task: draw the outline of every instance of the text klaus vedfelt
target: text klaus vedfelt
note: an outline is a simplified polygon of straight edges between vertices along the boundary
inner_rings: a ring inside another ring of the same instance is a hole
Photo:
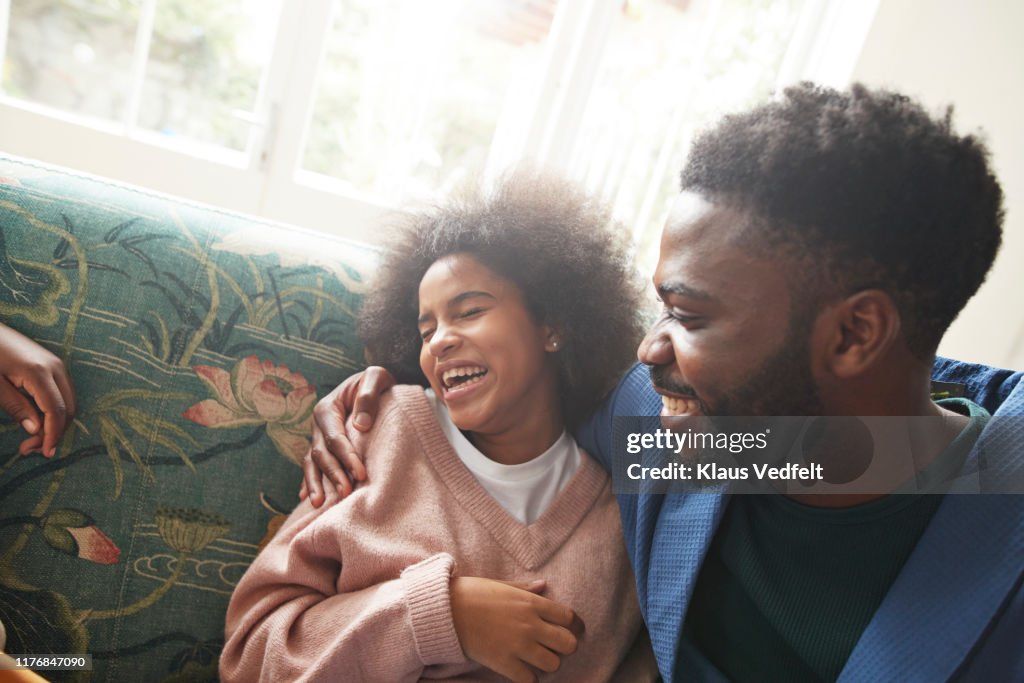
[[[813,463],[803,465],[792,463],[781,466],[754,463],[750,466],[725,466],[714,462],[689,464],[675,462],[659,467],[645,467],[638,463],[629,464],[626,474],[630,479],[677,480],[748,480],[752,473],[757,480],[822,480],[822,465]],[[654,448],[674,451],[677,455],[684,451],[711,450],[727,451],[734,454],[750,449],[764,450],[767,446],[767,435],[770,430],[757,433],[720,433],[687,431],[679,432],[665,429],[627,434],[627,452],[632,455],[639,454],[644,449]]]

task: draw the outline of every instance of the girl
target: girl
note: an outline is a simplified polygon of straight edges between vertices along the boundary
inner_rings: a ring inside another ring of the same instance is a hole
[[[565,182],[519,176],[506,180],[495,192],[414,216],[381,264],[379,278],[360,313],[360,331],[374,362],[392,368],[399,380],[414,383],[389,392],[372,432],[354,437],[366,460],[367,482],[341,502],[334,493],[321,509],[302,503],[240,581],[229,607],[221,674],[224,680],[503,680],[527,681],[553,673],[566,680],[645,680],[657,674],[645,639],[609,477],[576,446],[567,430],[591,410],[629,363],[640,336],[638,294],[624,245],[611,233],[606,212]]]

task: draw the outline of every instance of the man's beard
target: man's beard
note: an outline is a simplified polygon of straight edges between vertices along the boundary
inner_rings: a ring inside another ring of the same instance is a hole
[[[671,377],[672,366],[651,366],[649,370],[652,384],[669,392],[694,398],[698,401],[703,415],[710,417],[803,416],[818,416],[822,414],[821,400],[810,370],[809,347],[809,323],[791,325],[786,339],[778,350],[753,371],[749,379],[732,388],[726,388],[719,398],[709,402],[691,385],[678,381]]]
[[[823,411],[819,393],[811,372],[810,365],[808,336],[791,333],[780,349],[757,369],[748,380],[724,394],[711,408],[713,416],[820,416]]]
[[[757,461],[779,464],[789,451],[796,436],[799,423],[760,418],[784,416],[820,416],[823,411],[819,393],[811,374],[809,352],[810,322],[792,324],[785,340],[779,349],[754,370],[746,381],[723,392],[720,397],[708,401],[692,386],[676,380],[670,376],[672,366],[651,366],[650,371],[652,384],[667,391],[697,399],[704,418],[679,418],[678,432],[687,428],[703,431],[710,427],[713,431],[730,433],[737,430],[749,433],[762,432],[768,425],[773,427],[772,449],[758,453]],[[749,462],[738,462],[734,455],[717,450],[700,450],[680,455],[689,466],[710,463],[726,466],[745,465]],[[713,481],[696,480],[696,488],[703,488],[718,485]]]

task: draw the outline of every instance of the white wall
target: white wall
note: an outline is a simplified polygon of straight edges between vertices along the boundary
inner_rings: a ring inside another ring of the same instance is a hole
[[[951,102],[955,107],[955,124],[960,133],[983,129],[1005,197],[1006,218],[1002,250],[985,284],[949,330],[938,351],[943,355],[1024,370],[1024,2],[1008,0],[882,0],[852,78],[870,85],[894,87],[937,109]]]

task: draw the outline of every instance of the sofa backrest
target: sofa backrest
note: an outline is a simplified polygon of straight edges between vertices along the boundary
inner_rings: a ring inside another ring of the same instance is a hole
[[[314,401],[363,365],[353,318],[376,252],[365,245],[328,238],[23,160],[0,156],[0,320],[42,343],[70,366],[80,410],[53,459],[15,454],[25,432],[9,419],[0,424],[0,620],[7,626],[7,652],[19,654],[90,653],[93,672],[45,672],[55,680],[134,681],[215,680],[228,597],[265,538],[295,505]]]

